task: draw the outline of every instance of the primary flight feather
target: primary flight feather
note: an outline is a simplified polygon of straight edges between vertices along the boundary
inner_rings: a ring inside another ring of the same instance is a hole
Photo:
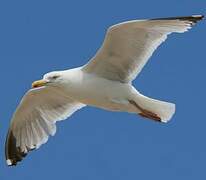
[[[172,117],[175,111],[175,104],[152,99],[142,95],[132,86],[132,82],[140,72],[152,54],[159,45],[166,40],[167,36],[173,32],[182,33],[188,30],[198,21],[204,18],[202,15],[194,15],[196,16],[164,18],[145,20],[137,20],[120,23],[109,28],[102,46],[94,57],[85,66],[69,70],[52,72],[45,75],[42,80],[36,81],[32,84],[32,89],[26,93],[13,115],[10,127],[8,132],[5,149],[6,161],[8,165],[15,165],[25,157],[29,151],[39,148],[42,144],[46,143],[50,135],[54,135],[56,131],[56,121],[64,120],[77,110],[87,105],[93,106],[113,111],[121,111],[139,114],[143,117],[151,119],[160,122],[168,122]]]

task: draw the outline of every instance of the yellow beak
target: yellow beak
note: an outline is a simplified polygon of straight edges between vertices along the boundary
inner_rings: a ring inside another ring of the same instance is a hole
[[[39,80],[32,83],[32,88],[36,88],[44,86],[48,83],[47,82],[46,80]]]

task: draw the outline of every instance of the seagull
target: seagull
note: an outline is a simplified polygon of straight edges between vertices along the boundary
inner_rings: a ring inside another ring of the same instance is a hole
[[[39,148],[42,144],[46,143],[50,135],[53,136],[56,132],[56,122],[66,119],[78,110],[88,105],[112,111],[120,111],[138,114],[143,117],[159,122],[165,123],[169,121],[175,112],[175,104],[154,99],[142,95],[132,84],[132,82],[140,72],[157,47],[166,40],[167,36],[172,33],[182,33],[188,30],[200,20],[204,19],[204,15],[192,15],[194,16],[162,18],[142,20],[134,20],[121,23],[111,26],[107,31],[103,44],[94,57],[84,66],[68,70],[51,72],[44,75],[42,80],[39,80],[32,83],[32,88],[25,94],[13,115],[7,137],[5,147],[5,153],[7,165],[11,166],[16,165],[20,161],[31,151]]]

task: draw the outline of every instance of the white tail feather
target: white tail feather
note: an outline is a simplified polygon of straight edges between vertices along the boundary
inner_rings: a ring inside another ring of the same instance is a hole
[[[139,93],[138,93],[135,99],[135,102],[140,106],[143,108],[156,114],[161,118],[161,121],[166,123],[167,122],[171,119],[175,112],[175,104],[167,102],[156,100],[145,96]]]

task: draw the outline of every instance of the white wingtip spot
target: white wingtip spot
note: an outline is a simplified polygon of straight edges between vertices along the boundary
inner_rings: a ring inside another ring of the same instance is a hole
[[[205,17],[202,15],[192,15],[192,17],[197,18]]]
[[[12,161],[9,159],[7,159],[6,162],[8,166],[11,166],[12,165]]]

